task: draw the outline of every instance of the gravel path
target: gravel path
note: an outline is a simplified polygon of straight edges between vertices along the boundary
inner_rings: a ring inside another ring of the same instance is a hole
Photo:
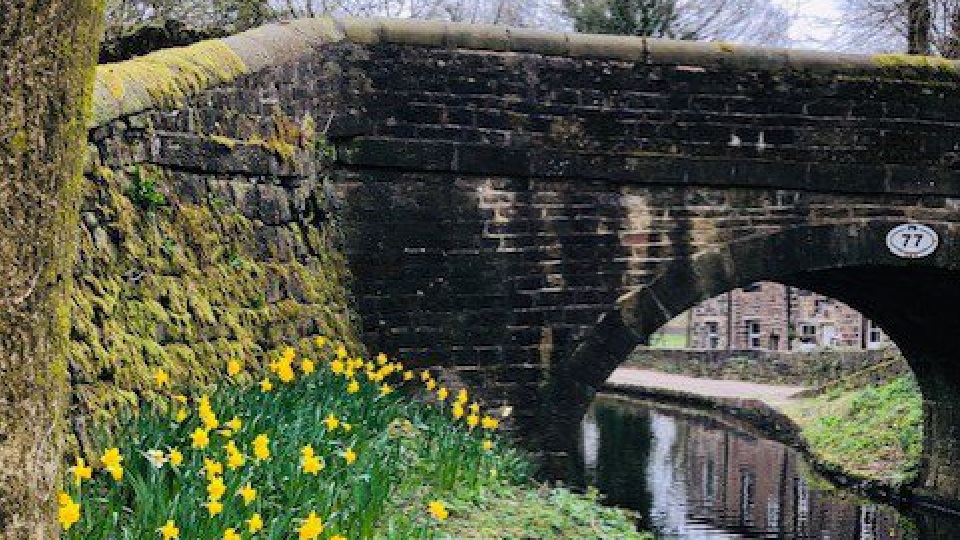
[[[705,396],[727,398],[752,398],[761,400],[773,406],[782,405],[790,401],[790,396],[807,388],[799,386],[771,385],[732,380],[722,380],[706,379],[633,368],[617,368],[607,382],[612,384],[664,389],[697,394]]]

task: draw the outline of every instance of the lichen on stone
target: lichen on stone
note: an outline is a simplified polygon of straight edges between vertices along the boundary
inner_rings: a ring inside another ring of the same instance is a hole
[[[238,54],[221,40],[214,39],[183,47],[163,50],[122,62],[98,66],[94,99],[94,111],[93,126],[100,125],[109,119],[156,107],[170,106],[209,87],[228,82],[247,72],[247,67]]]

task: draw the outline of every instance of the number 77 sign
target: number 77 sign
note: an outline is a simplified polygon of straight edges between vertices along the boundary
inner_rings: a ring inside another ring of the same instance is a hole
[[[921,224],[909,223],[896,226],[889,231],[886,238],[886,244],[891,253],[902,258],[920,258],[928,256],[935,252],[939,244],[939,236],[931,227]]]

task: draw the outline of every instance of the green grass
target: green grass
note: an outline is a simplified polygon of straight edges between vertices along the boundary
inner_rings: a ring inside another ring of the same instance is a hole
[[[656,333],[651,336],[649,347],[657,349],[682,349],[687,347],[687,343],[686,336],[681,334],[673,334],[664,332],[662,333]]]
[[[458,503],[455,507],[464,518],[454,519],[447,524],[445,532],[449,537],[466,540],[531,540],[560,538],[567,539],[585,539],[652,540],[653,536],[648,533],[639,533],[633,523],[626,519],[622,510],[600,506],[597,493],[591,492],[585,495],[574,494],[567,490],[556,488],[543,488],[535,490],[513,486],[503,486],[494,497],[488,497],[481,501]]]
[[[357,367],[354,374],[333,372],[328,362],[319,362],[316,373],[304,374],[299,359],[288,363],[297,379],[283,384],[276,373],[268,376],[275,388],[265,393],[248,373],[238,376],[247,383],[223,383],[208,393],[210,407],[220,426],[209,432],[210,444],[205,448],[191,448],[191,435],[205,422],[193,399],[185,406],[175,399],[144,408],[139,414],[129,414],[114,431],[102,434],[97,454],[115,445],[123,456],[123,476],[119,482],[101,467],[95,467],[92,479],[75,486],[72,476],[65,481],[72,499],[80,503],[81,517],[63,536],[68,539],[88,540],[161,538],[158,529],[172,519],[182,539],[219,539],[232,527],[245,538],[279,539],[298,538],[297,530],[312,511],[324,521],[323,540],[339,535],[352,540],[372,538],[411,540],[460,537],[463,531],[520,526],[499,521],[505,508],[529,517],[530,535],[512,532],[491,538],[606,538],[588,531],[630,530],[631,524],[621,512],[600,507],[595,500],[560,490],[545,498],[535,494],[529,476],[531,461],[502,438],[492,425],[470,427],[464,418],[452,418],[454,394],[442,403],[417,377],[405,381],[402,370],[372,364],[372,381],[365,367]],[[221,480],[225,487],[222,513],[210,516],[208,489]],[[168,457],[174,448],[182,452],[185,461],[177,467],[168,462],[156,468],[146,456],[153,449]],[[309,444],[325,466],[316,476],[303,471],[303,448]],[[269,459],[256,460],[253,441],[262,434],[269,438]],[[244,456],[244,464],[232,470],[227,464],[229,440]],[[448,520],[439,519],[427,510],[431,501],[442,501],[451,512]],[[264,529],[251,535],[246,522],[255,512],[264,518]],[[249,506],[237,494],[248,483],[258,492]],[[239,431],[227,434],[221,430],[235,416],[243,423]],[[204,463],[219,462],[224,471],[208,475]],[[538,516],[550,521],[554,536],[546,536]],[[323,420],[333,414],[341,424],[332,430]],[[404,390],[382,394],[383,382]],[[350,394],[347,387],[353,379],[359,381],[359,391]],[[350,449],[358,456],[352,465],[343,457]],[[175,421],[180,408],[190,411],[185,420]],[[393,371],[382,381],[375,380],[385,371]],[[617,538],[641,538],[637,535],[618,534]],[[427,401],[410,398],[417,393]]]
[[[864,476],[895,483],[907,482],[915,477],[920,456],[922,441],[922,397],[913,377],[903,376],[881,386],[874,386],[852,391],[834,391],[822,396],[803,400],[788,407],[785,411],[800,425],[813,453],[825,461]]]

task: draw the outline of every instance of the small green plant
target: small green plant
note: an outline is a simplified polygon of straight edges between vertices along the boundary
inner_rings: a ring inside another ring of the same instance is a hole
[[[240,253],[236,251],[232,250],[227,255],[226,259],[229,266],[234,270],[241,270],[244,266],[244,260]]]
[[[323,136],[321,136],[316,139],[315,145],[318,158],[322,165],[328,165],[334,162],[336,158],[337,152],[336,146]]]
[[[152,172],[145,167],[137,166],[130,173],[130,182],[125,189],[125,193],[135,205],[143,210],[151,213],[156,212],[159,208],[168,205],[167,197],[158,189],[158,176],[156,172]]]
[[[169,237],[165,237],[162,241],[160,247],[162,253],[168,257],[173,255],[177,249],[177,243],[175,239]]]

